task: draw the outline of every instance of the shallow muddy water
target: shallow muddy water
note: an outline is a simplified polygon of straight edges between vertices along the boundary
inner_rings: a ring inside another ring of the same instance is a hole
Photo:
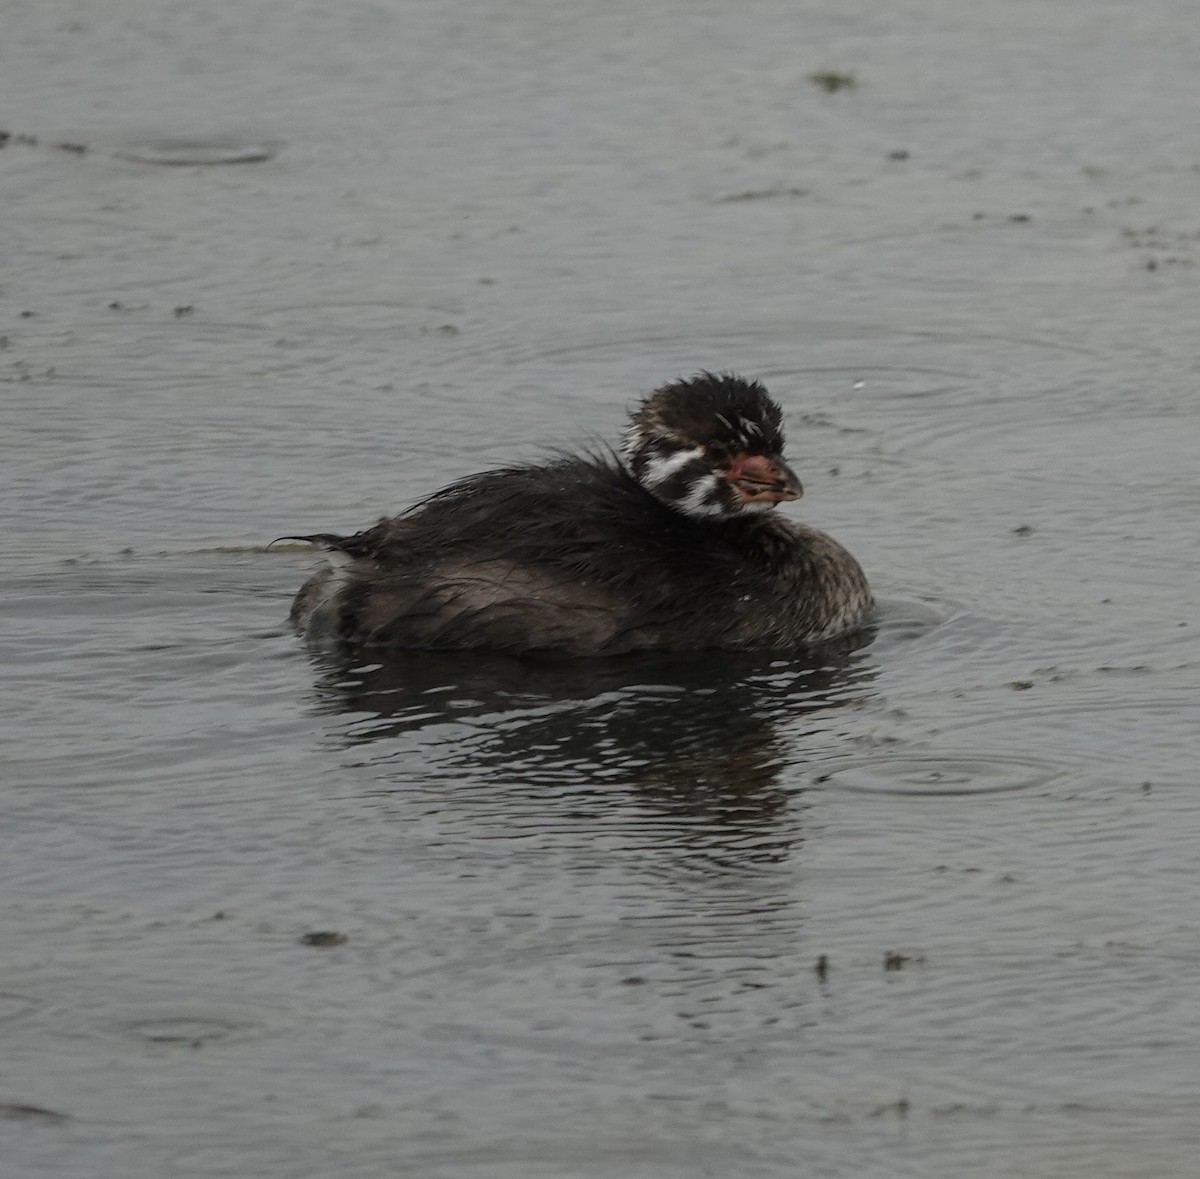
[[[0,478],[5,514],[0,1005],[0,1174],[84,1176],[753,1177],[1192,1177],[1200,1141],[1197,513],[1200,26],[1186,3],[1029,5],[710,3],[211,4],[29,0],[4,6],[1,48]],[[862,560],[882,602],[877,632],[807,659],[670,658],[552,664],[375,653],[341,664],[307,655],[284,623],[311,556],[262,546],[280,533],[358,527],[463,473],[536,455],[540,447],[615,438],[633,397],[702,366],[763,378],[787,409],[791,457],[808,490],[796,513],[832,532]],[[810,74],[851,71],[857,84],[828,93]]]

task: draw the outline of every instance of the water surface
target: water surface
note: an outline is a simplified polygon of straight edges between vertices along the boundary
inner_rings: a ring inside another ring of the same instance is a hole
[[[9,4],[0,54],[4,267],[0,293],[0,468],[11,556],[0,582],[5,606],[0,1139],[12,1173],[111,1176],[797,1176],[1192,1176],[1200,1141],[1197,868],[1197,370],[1198,26],[1179,2],[1004,7],[717,4],[191,4]],[[311,557],[263,545],[281,533],[359,527],[464,473],[617,434],[631,401],[663,380],[707,366],[760,376],[785,405],[804,518],[830,530],[862,560],[882,601],[878,632],[799,659],[688,657],[551,664],[414,655],[333,660],[306,654],[284,622]],[[808,78],[823,68],[853,72],[858,85],[828,94]]]

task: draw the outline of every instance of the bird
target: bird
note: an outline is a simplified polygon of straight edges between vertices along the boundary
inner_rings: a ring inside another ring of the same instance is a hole
[[[662,385],[635,406],[619,451],[600,449],[477,473],[435,492],[410,508],[352,535],[316,533],[279,539],[302,540],[322,548],[330,560],[304,583],[292,603],[291,622],[311,644],[581,657],[622,655],[635,652],[786,651],[812,647],[869,626],[873,602],[867,579],[855,558],[829,535],[775,511],[804,494],[800,480],[784,458],[783,410],[761,383],[729,373],[703,372]]]

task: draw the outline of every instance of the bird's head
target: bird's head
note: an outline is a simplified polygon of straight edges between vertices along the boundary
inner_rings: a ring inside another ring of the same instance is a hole
[[[662,386],[642,402],[633,413],[621,452],[632,475],[654,496],[687,516],[710,519],[731,518],[770,510],[779,503],[802,496],[802,484],[783,458],[782,412],[761,384],[729,374],[704,373]]]

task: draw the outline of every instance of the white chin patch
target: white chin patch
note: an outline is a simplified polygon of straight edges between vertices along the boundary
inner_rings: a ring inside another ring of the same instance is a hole
[[[713,474],[707,474],[696,479],[689,488],[687,495],[677,501],[678,509],[688,515],[700,517],[714,517],[727,515],[727,508],[721,503],[718,492],[720,476]]]
[[[693,449],[678,451],[666,456],[651,456],[640,480],[648,487],[658,487],[687,464],[705,455],[704,448],[698,447]]]
[[[677,502],[678,509],[692,517],[731,517],[749,514],[761,514],[772,510],[777,506],[773,500],[746,501],[735,495],[731,504],[728,497],[721,495],[722,476],[711,474],[699,478],[693,482],[686,496]]]
[[[757,500],[755,501],[742,501],[736,510],[739,514],[768,512],[774,509],[777,505],[776,501],[768,500]]]

